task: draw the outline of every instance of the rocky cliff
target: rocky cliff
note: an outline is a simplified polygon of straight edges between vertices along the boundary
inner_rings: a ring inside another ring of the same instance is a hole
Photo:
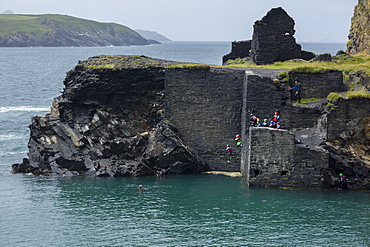
[[[63,94],[55,99],[50,114],[44,117],[34,117],[30,126],[31,132],[29,143],[29,158],[24,160],[22,164],[13,165],[13,171],[47,175],[74,175],[92,173],[98,176],[133,176],[154,175],[158,170],[167,173],[195,173],[210,169],[182,140],[176,128],[167,120],[163,118],[164,96],[164,67],[176,64],[172,62],[150,59],[145,57],[115,56],[100,56],[81,62],[72,70],[68,74],[64,82],[65,88]]]
[[[349,189],[370,189],[369,124],[370,100],[368,95],[344,96],[343,75],[340,71],[331,70],[309,73],[289,71],[287,80],[279,77],[281,70],[261,69],[242,69],[193,64],[184,64],[138,56],[98,56],[81,62],[66,75],[64,93],[55,99],[50,113],[44,117],[36,117],[32,119],[28,158],[21,163],[13,165],[13,171],[47,175],[75,175],[89,173],[99,176],[132,176],[151,175],[159,171],[167,173],[193,173],[207,170],[230,171],[241,171],[250,186],[309,188],[326,188],[335,187],[339,173],[344,173],[349,177]],[[249,114],[270,119],[275,111],[280,111],[280,121],[284,130],[273,128],[250,127]],[[295,97],[291,90],[294,77],[301,81],[302,97],[309,98],[316,96],[322,98],[318,102],[303,104],[294,103]],[[234,148],[232,162],[226,162],[225,145],[230,143]],[[235,147],[234,140],[236,134],[242,134],[243,147]],[[328,103],[326,96],[332,91],[341,93]]]
[[[149,45],[148,41],[136,32],[125,26],[113,23],[101,23],[89,20],[82,19],[64,15],[55,15],[48,14],[44,15],[0,15],[0,47],[18,47],[41,46],[50,47],[73,46],[117,46],[140,45]]]
[[[351,54],[355,54],[359,52],[366,51],[370,55],[370,0],[359,0],[357,5],[355,7],[353,16],[351,20],[351,24],[350,33],[348,37],[347,48],[347,53]]]

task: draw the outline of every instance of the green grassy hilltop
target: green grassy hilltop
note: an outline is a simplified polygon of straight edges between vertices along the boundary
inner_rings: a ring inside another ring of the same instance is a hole
[[[149,42],[135,31],[125,26],[113,23],[103,23],[74,17],[65,15],[52,14],[36,15],[6,15],[4,14],[0,16],[0,46],[14,47],[39,46],[106,46],[113,45],[117,46],[132,45],[147,45]]]

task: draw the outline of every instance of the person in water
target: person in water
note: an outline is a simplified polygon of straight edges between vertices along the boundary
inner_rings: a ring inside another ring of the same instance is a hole
[[[142,185],[139,185],[138,189],[139,191],[143,191],[147,189]]]
[[[156,176],[162,176],[163,174],[163,172],[158,170],[156,172]]]

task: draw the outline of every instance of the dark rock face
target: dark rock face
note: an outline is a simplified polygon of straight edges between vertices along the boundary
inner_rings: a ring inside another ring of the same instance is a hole
[[[352,189],[370,189],[370,132],[370,108],[369,99],[363,98],[355,98],[351,99],[341,99],[336,102],[337,110],[331,112],[328,116],[328,139],[327,143],[330,154],[330,167],[333,174],[345,173],[350,179],[348,186]]]
[[[300,59],[309,60],[315,57],[314,53],[301,50],[301,46],[296,43],[294,36],[295,32],[294,28],[295,22],[286,12],[283,8],[279,7],[270,10],[262,20],[259,20],[254,23],[254,30],[252,40],[242,41],[232,43],[232,49],[231,53],[224,56],[223,59],[223,64],[226,64],[227,60],[241,58],[248,60],[251,60],[258,65],[267,64],[271,64],[278,61],[283,61],[291,59]]]
[[[31,132],[29,143],[29,159],[13,166],[14,172],[29,172],[34,174],[53,175],[75,175],[87,173],[93,173],[97,176],[134,176],[153,175],[158,170],[169,173],[194,173],[207,170],[208,166],[182,141],[176,128],[162,117],[163,111],[164,67],[172,63],[140,57],[116,56],[91,57],[88,61],[81,62],[68,74],[64,82],[65,86],[63,94],[54,100],[51,113],[44,117],[34,117],[30,126]]]
[[[254,29],[251,46],[251,57],[256,64],[269,64],[278,61],[283,61],[295,58],[301,58],[301,46],[296,43],[294,36],[295,32],[294,28],[295,22],[282,8],[274,8],[269,11],[266,16],[254,23]]]

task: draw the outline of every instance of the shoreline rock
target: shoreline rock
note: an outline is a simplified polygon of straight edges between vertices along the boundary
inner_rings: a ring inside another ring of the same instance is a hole
[[[30,126],[31,133],[28,145],[29,149],[29,159],[20,164],[13,164],[13,172],[25,172],[37,175],[62,175],[66,176],[93,173],[97,176],[138,176],[155,175],[157,170],[167,173],[194,173],[206,171],[208,167],[201,158],[196,155],[194,151],[183,142],[176,128],[168,121],[163,118],[163,93],[164,87],[163,68],[175,62],[155,60],[144,57],[120,56],[103,56],[91,58],[78,64],[75,68],[68,73],[64,82],[65,86],[63,94],[55,99],[50,113],[44,117],[34,117]],[[115,64],[116,68],[112,71],[111,64]],[[142,69],[137,67],[147,67]]]

